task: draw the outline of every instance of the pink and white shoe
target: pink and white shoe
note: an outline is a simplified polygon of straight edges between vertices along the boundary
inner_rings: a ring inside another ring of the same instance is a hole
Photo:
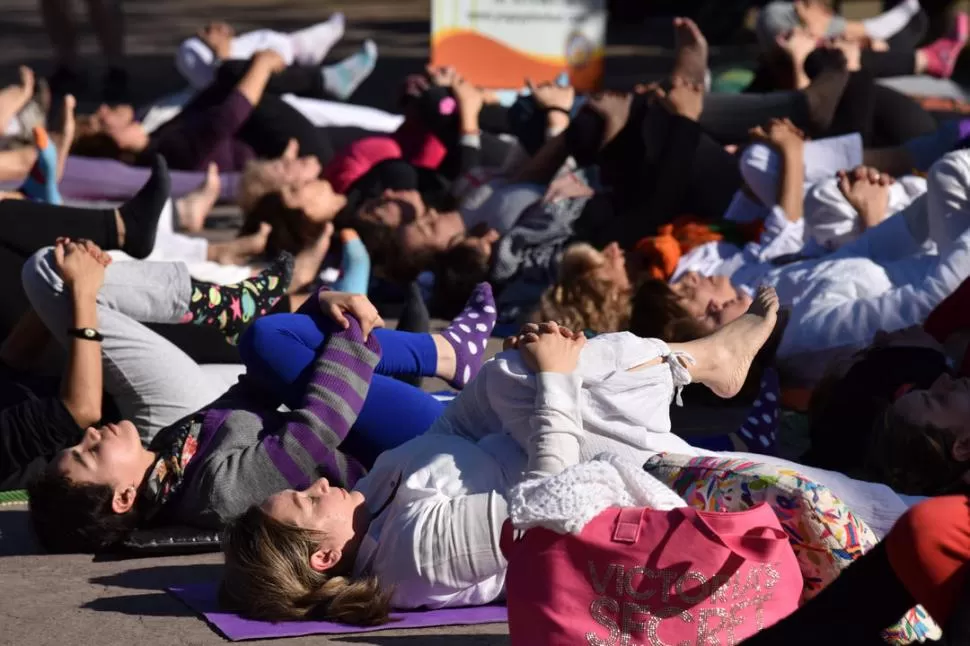
[[[954,35],[942,38],[925,47],[920,50],[926,58],[925,73],[940,78],[951,78],[961,51],[970,39],[970,17],[966,12],[961,12],[957,15]]]

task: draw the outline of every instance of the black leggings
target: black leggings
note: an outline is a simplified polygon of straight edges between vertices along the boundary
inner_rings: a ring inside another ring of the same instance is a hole
[[[810,130],[808,104],[805,95],[799,91],[781,91],[762,93],[710,93],[705,96],[703,111],[699,119],[700,126],[715,140],[725,145],[742,143],[748,140],[748,131],[756,126],[763,125],[773,118],[788,118],[797,126],[804,130]]]
[[[120,247],[114,209],[91,209],[60,206],[23,200],[8,199],[0,201],[0,298],[5,305],[0,309],[0,339],[5,338],[30,306],[21,284],[21,270],[27,259],[42,248],[52,245],[58,237],[90,240],[105,250],[114,250]],[[149,325],[154,330],[174,343],[199,363],[238,363],[240,359],[236,348],[228,345],[219,332],[211,328],[188,325]]]
[[[864,68],[859,72],[851,74],[826,136],[836,136],[857,132],[861,134],[865,147],[887,147],[898,146],[909,140],[935,131],[938,126],[936,119],[913,99],[893,89],[874,82],[872,75]]]
[[[325,130],[317,128],[301,113],[281,99],[279,95],[289,93],[316,98],[329,98],[323,88],[322,76],[317,68],[290,66],[280,73],[272,76],[261,99],[236,135],[253,149],[258,157],[272,159],[280,156],[291,138],[298,141],[301,155],[315,155],[323,165],[330,161],[334,154],[334,148]],[[205,108],[222,102],[248,70],[250,61],[225,61],[219,68],[215,81],[188,104],[183,112]]]
[[[885,644],[878,633],[897,622],[905,612],[915,605],[915,601],[897,577],[888,559],[885,544],[881,542],[849,567],[833,582],[818,595],[786,618],[744,641],[744,646],[808,646],[820,643],[822,635],[834,635],[838,644],[871,645]]]
[[[608,201],[602,197],[593,201],[576,223],[576,235],[596,246],[615,240],[627,249],[645,236],[654,234],[658,226],[686,214],[713,221],[721,218],[742,183],[737,160],[706,134],[697,123],[669,112],[659,104],[650,104],[645,97],[637,96],[633,100],[628,122],[615,139],[599,151],[603,130],[603,121],[589,109],[583,109],[566,131],[567,147],[580,166],[598,163],[603,182],[612,188]]]
[[[920,11],[903,29],[888,40],[889,51],[879,52],[868,49],[864,49],[861,54],[861,67],[875,78],[912,75],[915,70],[915,51],[926,36],[929,25],[929,18],[925,12]]]
[[[0,310],[0,338],[5,338],[14,325],[29,307],[29,303],[22,289],[20,276],[24,262],[37,251],[54,243],[58,237],[69,237],[75,239],[88,239],[105,249],[118,249],[118,233],[114,209],[87,209],[57,206],[24,200],[6,199],[0,202],[0,297],[5,305]]]

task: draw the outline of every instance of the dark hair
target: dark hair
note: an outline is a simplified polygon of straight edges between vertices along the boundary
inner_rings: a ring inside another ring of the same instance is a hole
[[[634,298],[629,330],[639,337],[661,339],[667,342],[685,342],[695,340],[711,333],[681,305],[679,298],[665,281],[649,278],[640,285]]]
[[[860,472],[872,439],[871,435],[889,402],[894,399],[903,385],[917,389],[928,388],[947,368],[946,356],[934,349],[902,346],[875,346],[852,356],[846,361],[833,363],[813,390],[808,410],[809,431],[811,439],[811,451],[803,459],[804,463],[861,477],[866,475]]]
[[[269,223],[272,227],[266,249],[266,256],[274,257],[284,250],[296,255],[318,239],[323,232],[325,224],[309,221],[302,209],[289,207],[285,204],[281,192],[275,191],[265,194],[256,201],[247,213],[239,233],[240,236],[250,235],[257,232],[261,223]]]
[[[476,285],[489,279],[490,267],[490,257],[480,248],[471,244],[459,244],[437,255],[435,261],[434,272],[435,278],[431,304],[436,317],[451,319],[460,313]]]
[[[356,231],[371,257],[372,265],[376,273],[389,281],[400,284],[406,284],[414,280],[421,272],[434,267],[436,252],[428,250],[406,254],[401,252],[398,236],[398,228],[391,227],[384,223],[367,218],[355,217],[352,226]]]
[[[103,132],[94,132],[96,133],[79,134],[75,139],[71,146],[71,154],[77,156],[93,158],[103,158],[117,160],[122,160],[125,155],[125,151],[119,146],[115,139],[108,134]]]
[[[140,516],[137,502],[127,513],[119,514],[112,510],[113,490],[110,486],[73,482],[59,472],[55,465],[51,465],[40,476],[28,486],[29,512],[33,529],[43,548],[50,553],[91,553],[101,551],[124,540],[137,526]]]
[[[245,617],[264,621],[325,620],[360,626],[382,625],[389,622],[391,591],[381,585],[376,577],[367,575],[355,577],[351,574],[352,560],[348,555],[330,571],[318,572],[310,567],[309,561],[321,538],[318,533],[281,523],[268,515],[257,506],[253,506],[226,527],[223,539],[225,562],[219,593],[220,604]]]
[[[953,432],[922,421],[917,422],[898,412],[892,403],[886,402],[883,412],[876,417],[866,461],[866,469],[869,479],[887,484],[895,491],[908,495],[937,496],[964,489],[966,485],[963,480],[970,466],[954,459],[953,452],[957,437]]]

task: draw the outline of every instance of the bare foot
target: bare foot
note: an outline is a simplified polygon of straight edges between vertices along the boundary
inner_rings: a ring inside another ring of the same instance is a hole
[[[607,91],[590,98],[587,105],[604,119],[605,125],[601,147],[606,145],[616,137],[628,121],[632,102],[632,94]]]
[[[261,223],[258,231],[248,235],[239,237],[229,242],[211,244],[209,249],[213,251],[214,260],[221,264],[242,266],[248,264],[252,258],[260,255],[265,252],[272,227],[267,223]]]
[[[24,96],[24,104],[32,98],[34,94],[36,81],[34,72],[29,66],[20,66],[19,69],[20,83]]]
[[[207,169],[205,180],[198,188],[186,195],[176,200],[176,206],[180,228],[188,232],[197,233],[203,230],[206,219],[217,201],[221,191],[221,180],[218,167],[215,163],[210,163]]]
[[[666,103],[670,111],[693,121],[697,121],[703,112],[703,104],[704,94],[703,85],[691,82],[681,77],[673,77],[671,89],[666,93]]]
[[[66,164],[74,139],[76,127],[76,98],[69,94],[64,96],[63,117],[61,131],[61,140],[58,148],[57,171],[58,182],[62,181]]]
[[[291,291],[297,292],[307,287],[315,282],[319,274],[320,268],[329,250],[334,229],[332,223],[327,222],[321,236],[313,243],[298,253],[295,257],[293,276],[291,283]]]
[[[832,12],[823,3],[818,0],[795,0],[794,5],[795,10],[802,24],[809,33],[816,39],[824,38],[828,32],[829,25],[833,18]]]
[[[704,35],[694,21],[689,18],[678,17],[674,19],[675,43],[675,60],[672,72],[672,77],[681,77],[692,83],[703,86],[708,68],[708,44]]]
[[[694,378],[709,387],[714,393],[723,398],[730,398],[736,395],[743,387],[752,363],[761,348],[770,337],[778,319],[779,302],[775,289],[761,286],[747,312],[707,337],[687,344],[671,344],[672,349],[678,346],[693,356],[698,363],[686,366]]]
[[[291,161],[296,160],[299,155],[299,142],[294,138],[289,139],[286,147],[281,156],[283,160]]]
[[[17,116],[32,99],[35,88],[35,79],[33,71],[28,67],[22,65],[19,69],[20,75],[20,83],[3,87],[0,92],[0,123],[5,124]]]

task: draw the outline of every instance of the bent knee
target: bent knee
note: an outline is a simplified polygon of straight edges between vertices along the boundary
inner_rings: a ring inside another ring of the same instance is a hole
[[[37,251],[26,260],[21,271],[21,282],[26,293],[31,300],[40,294],[54,292],[55,294],[63,292],[63,282],[55,267],[53,252],[53,247],[46,247]]]

